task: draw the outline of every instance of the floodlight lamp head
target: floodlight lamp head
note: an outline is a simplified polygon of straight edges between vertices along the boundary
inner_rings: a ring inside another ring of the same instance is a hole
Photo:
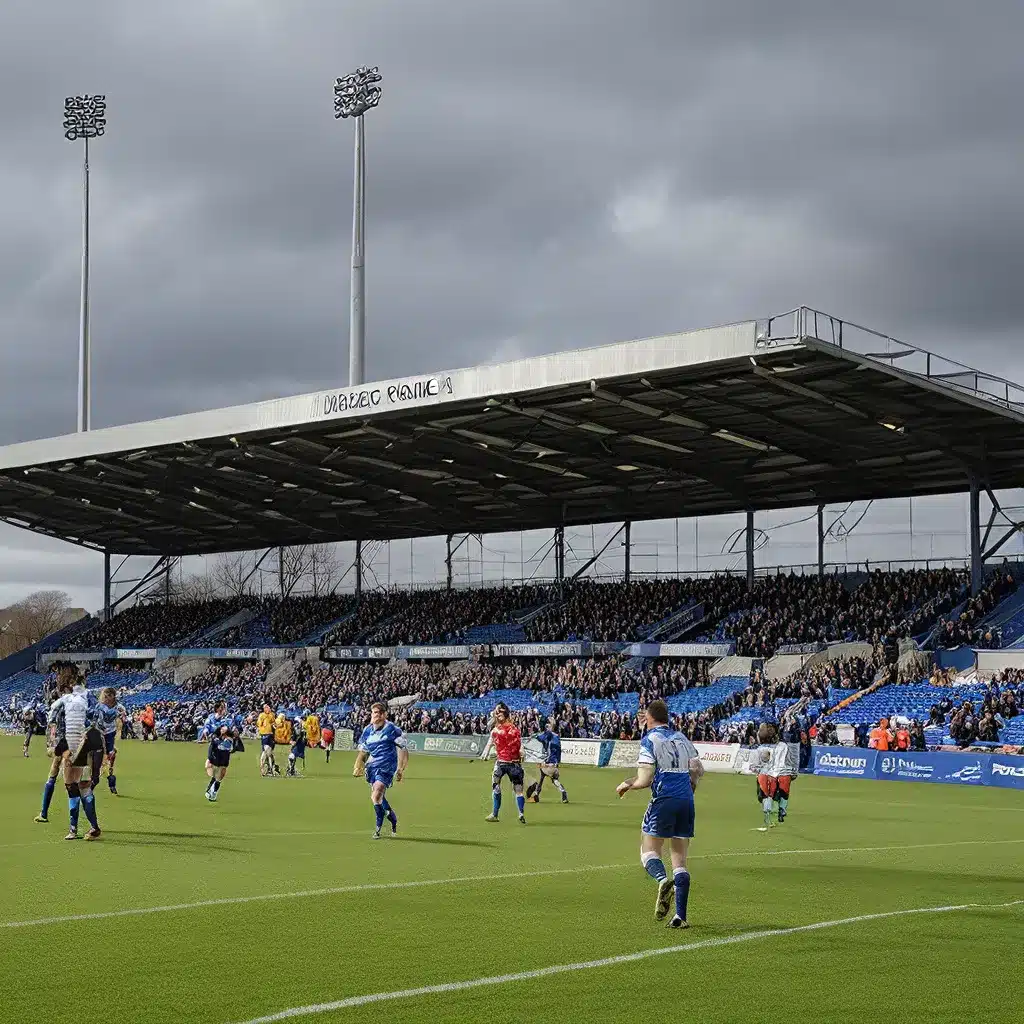
[[[106,104],[105,95],[79,95],[66,97],[64,107],[64,121],[65,137],[70,141],[97,138],[104,134],[106,129]]]
[[[361,66],[354,73],[335,79],[335,115],[336,119],[362,116],[368,110],[379,105],[382,91],[379,85],[382,79],[378,67]]]

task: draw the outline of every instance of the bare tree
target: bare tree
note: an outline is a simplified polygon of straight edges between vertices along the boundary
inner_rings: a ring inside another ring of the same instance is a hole
[[[279,553],[279,570],[281,591],[284,597],[290,596],[308,576],[310,568],[312,545],[303,545],[293,547],[283,548]]]
[[[213,567],[211,577],[219,596],[239,597],[248,592],[254,568],[254,560],[251,552],[240,552],[220,555]]]
[[[37,591],[0,613],[0,650],[5,656],[27,647],[62,628],[69,623],[70,600],[66,592],[53,590]]]
[[[341,561],[336,548],[330,544],[311,547],[308,563],[307,573],[311,587],[314,596],[329,595],[340,583],[344,574]]]

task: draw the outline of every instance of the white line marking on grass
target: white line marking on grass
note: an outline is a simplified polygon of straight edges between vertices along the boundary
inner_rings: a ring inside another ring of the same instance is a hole
[[[516,880],[528,878],[620,869],[632,865],[610,864],[606,865],[584,865],[572,868],[512,873],[492,874],[392,882],[358,884],[283,893],[272,893],[220,898],[194,902],[125,909],[113,911],[58,916],[20,921],[0,922],[0,928],[14,929],[81,921],[88,921],[198,909],[209,907],[321,896],[389,890],[396,890],[502,880]]]
[[[244,1022],[244,1024],[270,1024],[283,1020],[366,1006],[370,1004],[437,994],[448,994],[476,988],[533,980],[560,974],[620,965],[666,955],[689,952],[885,919],[914,915],[937,914],[979,909],[1002,909],[1024,905],[1024,899],[1004,903],[978,904],[917,908],[877,913],[819,922],[787,928],[756,931],[575,963],[559,965],[514,973],[393,991],[356,996],[329,1002],[291,1008]]]
[[[201,901],[23,920],[0,922],[0,929],[15,929],[83,921],[90,921],[184,911],[209,907],[366,892],[410,889],[481,882],[516,880],[592,872],[635,868],[638,862],[585,866],[569,868],[440,878],[393,882],[367,883],[290,892],[266,893],[247,896],[226,897]],[[1014,840],[975,840],[865,847],[823,848],[735,851],[694,855],[690,860],[790,856],[816,854],[870,853],[980,845],[1024,844],[1024,839]]]

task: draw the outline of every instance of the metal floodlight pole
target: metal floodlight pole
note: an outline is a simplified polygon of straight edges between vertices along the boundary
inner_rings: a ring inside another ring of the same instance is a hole
[[[335,83],[335,119],[355,117],[354,181],[349,354],[349,386],[355,386],[364,383],[365,343],[365,275],[364,252],[365,230],[365,146],[364,113],[379,104],[382,91],[379,84],[382,79],[378,67],[361,66],[353,73],[337,79]]]
[[[91,423],[91,359],[89,325],[89,219],[90,207],[89,184],[89,140],[101,137],[106,131],[106,101],[104,95],[78,95],[65,98],[63,127],[68,141],[84,141],[83,178],[83,214],[79,349],[78,432],[89,431]]]

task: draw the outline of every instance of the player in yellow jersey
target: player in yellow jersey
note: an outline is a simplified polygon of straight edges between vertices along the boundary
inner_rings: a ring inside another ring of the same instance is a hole
[[[319,746],[321,739],[321,730],[318,716],[314,713],[310,713],[306,718],[304,724],[308,746],[314,748]]]
[[[257,733],[261,743],[260,772],[262,776],[272,776],[279,773],[275,762],[274,751],[275,744],[274,735],[275,718],[270,706],[265,704],[261,713],[257,719]]]
[[[275,744],[280,745],[288,745],[291,743],[292,731],[291,723],[284,714],[279,713],[275,719],[274,736]]]

